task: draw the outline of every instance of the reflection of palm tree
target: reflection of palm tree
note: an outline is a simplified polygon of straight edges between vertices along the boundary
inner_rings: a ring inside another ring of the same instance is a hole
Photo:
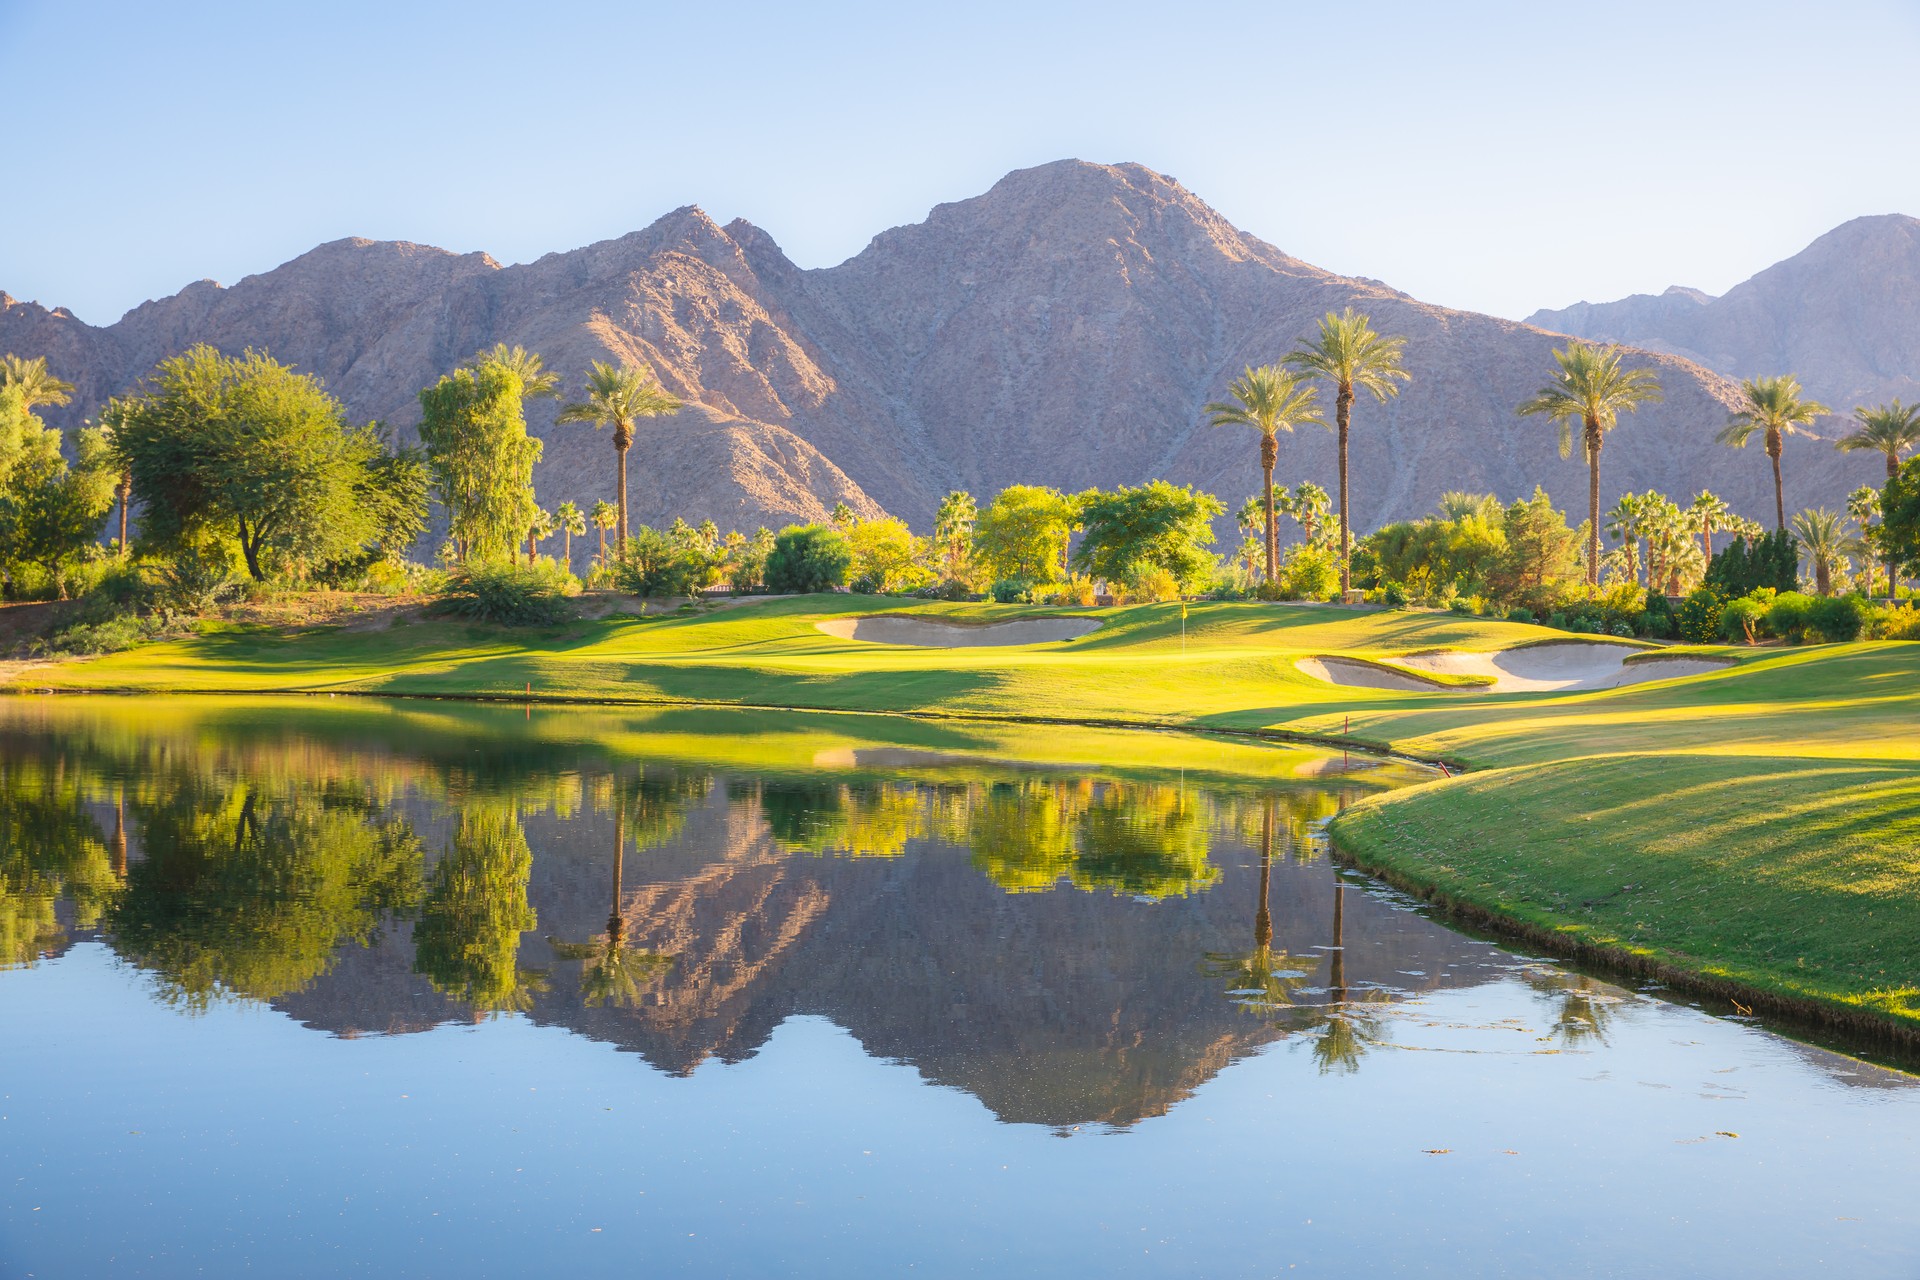
[[[594,1007],[609,1003],[629,1009],[638,1003],[642,991],[673,965],[674,956],[625,949],[625,921],[621,910],[626,816],[624,800],[615,801],[615,842],[610,910],[603,942],[571,943],[548,939],[550,946],[558,958],[585,961],[580,987],[584,1004]]]
[[[1313,1046],[1313,1053],[1322,1073],[1352,1074],[1358,1070],[1360,1059],[1368,1049],[1388,1038],[1385,1026],[1375,1010],[1365,1007],[1383,998],[1373,993],[1360,1003],[1350,999],[1344,971],[1344,885],[1336,881],[1328,1001],[1315,1018],[1323,1030]]]
[[[1550,1032],[1551,1038],[1561,1046],[1571,1048],[1591,1042],[1603,1047],[1608,1044],[1608,1027],[1613,999],[1601,990],[1598,983],[1586,976],[1555,971],[1544,974],[1529,974],[1526,981],[1542,994],[1559,999],[1555,1024]]]
[[[1207,972],[1231,981],[1228,994],[1244,1007],[1260,1012],[1292,1006],[1294,992],[1306,979],[1309,971],[1301,966],[1304,960],[1274,951],[1270,891],[1274,827],[1274,804],[1271,795],[1265,798],[1263,818],[1259,898],[1255,916],[1253,949],[1243,953],[1207,953],[1206,961]]]

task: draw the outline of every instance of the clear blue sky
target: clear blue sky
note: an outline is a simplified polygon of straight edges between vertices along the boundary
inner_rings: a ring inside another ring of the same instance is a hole
[[[1063,157],[1140,162],[1175,176],[1242,227],[1319,266],[1381,279],[1426,300],[1506,315],[1683,283],[1719,292],[1853,215],[1920,210],[1920,0],[1546,4],[1339,4],[920,4],[378,3],[87,3],[82,0],[0,0],[0,100],[17,164],[0,197],[0,288],[100,323],[203,276],[230,283],[342,235],[408,239],[518,262],[633,230],[682,203],[757,222],[804,267],[841,262],[882,228],[921,219],[932,204],[980,193],[1007,170]]]

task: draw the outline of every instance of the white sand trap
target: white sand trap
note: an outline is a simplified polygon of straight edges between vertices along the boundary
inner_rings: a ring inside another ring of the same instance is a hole
[[[1678,655],[1669,657],[1628,645],[1572,641],[1537,645],[1488,653],[1449,652],[1402,657],[1394,660],[1405,666],[1447,674],[1492,677],[1492,692],[1606,689],[1715,671],[1730,665],[1724,660]]]
[[[1394,664],[1442,675],[1471,675],[1491,678],[1491,686],[1444,686],[1366,662],[1331,656],[1301,659],[1295,666],[1309,676],[1340,686],[1405,691],[1428,691],[1444,687],[1462,691],[1524,692],[1604,689],[1706,673],[1730,665],[1726,660],[1686,655],[1667,656],[1626,645],[1569,641],[1487,653],[1445,652],[1393,658]]]
[[[1297,661],[1295,668],[1316,679],[1339,686],[1407,691],[1428,691],[1453,687],[1362,661],[1334,656],[1304,658]]]
[[[815,623],[819,630],[836,638],[884,644],[919,647],[981,647],[1028,645],[1072,640],[1099,629],[1101,621],[1090,618],[1062,617],[1025,619],[985,624],[969,624],[922,617],[878,615],[855,618],[838,618]]]

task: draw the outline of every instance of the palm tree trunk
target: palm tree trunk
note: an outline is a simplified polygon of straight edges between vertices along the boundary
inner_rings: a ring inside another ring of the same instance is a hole
[[[1703,516],[1703,551],[1706,563],[1710,565],[1712,560],[1712,529],[1711,518]]]
[[[615,423],[614,440],[618,461],[617,472],[617,487],[618,529],[616,544],[616,551],[623,555],[629,528],[628,516],[627,454],[632,442],[631,426],[624,422]]]
[[[1590,466],[1590,511],[1587,580],[1590,589],[1597,589],[1598,577],[1600,510],[1600,453],[1602,441],[1597,420],[1590,417],[1586,423],[1586,444]],[[1651,566],[1649,566],[1649,579],[1651,583]]]
[[[571,544],[571,531],[569,527],[563,528],[564,546],[564,553],[567,572],[572,575]]]
[[[1277,458],[1277,441],[1271,436],[1263,436],[1261,442],[1261,453],[1265,519],[1266,581],[1271,584],[1275,581],[1277,557],[1277,530],[1273,488],[1273,479]]]
[[[1263,816],[1262,849],[1260,876],[1260,895],[1255,924],[1255,947],[1262,950],[1270,947],[1272,940],[1272,917],[1270,907],[1270,889],[1274,815],[1272,797],[1267,797]]]
[[[1785,529],[1783,486],[1781,462],[1782,447],[1778,436],[1770,432],[1767,441],[1767,451],[1770,456],[1776,493],[1777,529]]]
[[[1823,557],[1815,556],[1815,578],[1817,594],[1823,597],[1831,595],[1831,574],[1829,562]]]
[[[1889,549],[1885,563],[1888,581],[1888,597],[1890,605],[1897,602],[1896,562],[1894,554]],[[1898,476],[1899,464],[1897,454],[1889,451],[1886,456],[1888,482],[1894,480]],[[1884,527],[1884,512],[1881,520]]]
[[[119,559],[124,560],[128,558],[129,510],[132,482],[131,471],[123,471],[120,479],[119,490]]]
[[[623,919],[620,909],[623,879],[623,867],[625,842],[624,827],[624,803],[616,799],[612,897],[608,922],[609,935],[619,935]]]
[[[601,567],[605,568],[606,556],[606,525],[596,525],[598,530],[599,552],[599,562]]]
[[[1343,603],[1351,590],[1350,572],[1351,564],[1349,509],[1349,434],[1351,406],[1354,398],[1352,384],[1344,383],[1339,386],[1336,402],[1341,549],[1340,577]]]

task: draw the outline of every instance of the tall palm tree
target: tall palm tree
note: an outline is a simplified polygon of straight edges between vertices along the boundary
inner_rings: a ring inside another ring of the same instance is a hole
[[[1704,490],[1696,495],[1687,512],[1700,526],[1703,556],[1709,564],[1713,558],[1712,537],[1716,524],[1725,527],[1727,519],[1732,515],[1731,509],[1727,503],[1709,490]]]
[[[572,500],[562,502],[554,511],[555,528],[564,535],[564,552],[566,568],[569,573],[573,573],[571,554],[571,537],[585,534],[587,525],[585,516]]]
[[[1621,542],[1626,550],[1629,569],[1636,584],[1640,581],[1640,563],[1639,541],[1645,527],[1647,511],[1647,496],[1630,493],[1622,494],[1603,517],[1608,535]]]
[[[1330,508],[1330,497],[1322,487],[1310,481],[1302,481],[1290,491],[1283,491],[1278,497],[1279,509],[1300,523],[1308,543],[1313,543],[1317,538],[1320,521]]]
[[[659,385],[645,365],[618,367],[595,360],[587,377],[586,399],[564,405],[556,419],[558,423],[592,423],[596,428],[611,425],[617,458],[618,549],[623,553],[628,529],[627,452],[633,441],[635,420],[674,412],[682,408],[682,402]]]
[[[1335,385],[1341,544],[1340,565],[1343,600],[1350,591],[1351,539],[1349,513],[1349,427],[1356,388],[1368,389],[1380,402],[1398,393],[1399,383],[1412,377],[1400,364],[1404,337],[1380,335],[1372,329],[1369,318],[1348,307],[1338,316],[1329,311],[1321,321],[1317,340],[1302,340],[1296,350],[1285,358],[1286,364]]]
[[[1817,593],[1822,596],[1830,595],[1832,570],[1857,543],[1847,528],[1847,516],[1822,508],[1802,511],[1795,516],[1792,524],[1793,534],[1813,566]]]
[[[1317,410],[1317,392],[1302,379],[1276,364],[1256,367],[1248,366],[1241,377],[1229,384],[1230,401],[1212,402],[1203,407],[1212,426],[1241,425],[1253,428],[1259,435],[1265,514],[1266,578],[1271,583],[1275,580],[1277,557],[1277,531],[1272,480],[1278,452],[1277,434],[1281,431],[1291,432],[1299,425],[1325,425]]]
[[[953,490],[943,498],[936,513],[935,542],[945,561],[945,573],[948,580],[958,580],[962,575],[978,514],[976,501],[966,490]]]
[[[1543,415],[1558,424],[1561,457],[1570,456],[1575,421],[1581,425],[1583,445],[1590,472],[1590,512],[1587,574],[1589,588],[1598,586],[1600,515],[1600,455],[1606,433],[1617,426],[1619,413],[1635,411],[1641,404],[1660,401],[1663,397],[1653,370],[1624,368],[1620,348],[1610,345],[1597,347],[1574,338],[1565,348],[1552,351],[1559,370],[1548,384],[1517,408],[1521,416]]]
[[[588,519],[597,528],[599,537],[599,565],[604,568],[606,561],[606,532],[615,525],[617,518],[617,508],[604,500],[598,500],[588,513]]]
[[[509,370],[518,375],[521,381],[523,399],[558,396],[560,379],[557,373],[545,370],[542,356],[519,346],[508,347],[505,343],[498,343],[490,350],[476,354],[473,363],[489,362]]]
[[[1898,471],[1902,454],[1920,446],[1920,405],[1906,406],[1896,398],[1888,404],[1870,407],[1856,407],[1852,415],[1860,425],[1851,433],[1835,441],[1836,447],[1843,451],[1873,451],[1885,456],[1887,478],[1892,479]]]
[[[17,386],[23,389],[26,408],[30,410],[40,405],[64,406],[70,403],[74,385],[54,376],[49,372],[46,357],[25,358],[10,354],[0,357],[0,387]]]
[[[118,558],[125,561],[129,554],[129,515],[132,485],[131,461],[121,447],[121,436],[131,405],[118,397],[109,398],[100,415],[100,423],[106,434],[112,455],[119,467],[119,477],[116,489],[116,498],[119,510]]]
[[[1716,436],[1718,443],[1744,448],[1756,431],[1763,431],[1765,449],[1771,461],[1776,492],[1777,528],[1786,529],[1781,462],[1784,440],[1788,435],[1805,434],[1804,425],[1831,411],[1825,406],[1803,397],[1802,389],[1794,375],[1746,379],[1742,385],[1743,405],[1732,414],[1728,423]]]
[[[528,538],[528,567],[533,567],[536,561],[538,543],[552,536],[556,531],[556,525],[553,513],[536,506],[529,529]]]

